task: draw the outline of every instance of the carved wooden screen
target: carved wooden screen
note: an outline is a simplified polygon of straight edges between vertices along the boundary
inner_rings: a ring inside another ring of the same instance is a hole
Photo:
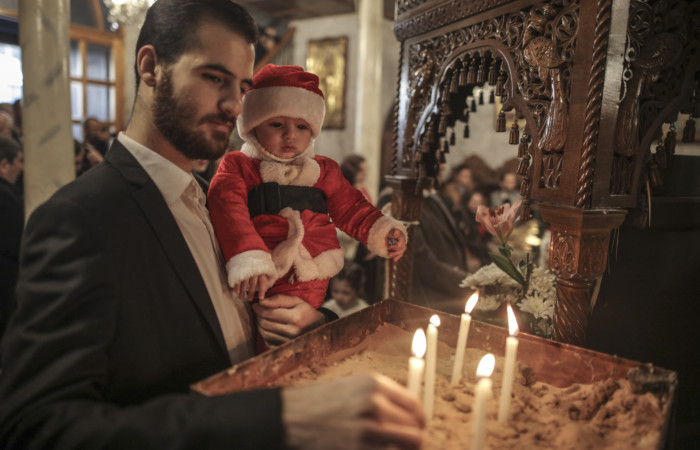
[[[415,221],[420,215],[420,190],[435,175],[443,153],[449,151],[449,144],[441,141],[448,126],[461,117],[466,98],[475,87],[491,84],[502,98],[504,110],[515,110],[519,131],[509,135],[520,160],[525,216],[529,216],[529,201],[537,201],[553,229],[550,266],[557,276],[557,303],[554,320],[554,338],[581,343],[584,337],[592,287],[605,268],[610,229],[620,225],[628,208],[637,206],[641,187],[657,167],[659,158],[648,151],[651,142],[660,138],[662,122],[673,121],[679,109],[695,107],[690,92],[697,89],[700,40],[700,2],[583,0],[525,1],[486,0],[469,2],[459,1],[397,0],[394,32],[401,43],[392,174],[386,179],[395,188],[393,213],[402,220]],[[412,262],[408,259],[389,269],[389,295],[407,299]]]

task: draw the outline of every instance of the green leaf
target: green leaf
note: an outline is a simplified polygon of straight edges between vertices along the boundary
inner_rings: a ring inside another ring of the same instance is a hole
[[[510,259],[512,255],[512,247],[506,244],[504,244],[504,245],[498,248],[501,255],[510,260]]]
[[[494,263],[502,270],[520,285],[523,286],[525,285],[525,280],[522,275],[514,266],[510,259],[504,257],[504,256],[493,253],[490,253],[489,255]]]

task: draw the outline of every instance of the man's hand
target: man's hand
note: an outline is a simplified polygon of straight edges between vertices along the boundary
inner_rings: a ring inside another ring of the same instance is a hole
[[[279,294],[271,297],[261,299],[259,303],[253,304],[253,309],[256,314],[258,329],[267,346],[279,345],[325,323],[325,318],[323,314],[301,299],[296,297]]]
[[[258,298],[263,299],[268,287],[268,277],[264,274],[260,274],[241,281],[232,288],[239,298],[244,299],[246,298],[246,291],[247,293],[247,300],[251,302],[254,298],[256,292],[258,292]]]
[[[404,388],[383,375],[357,375],[323,383],[284,388],[282,392],[282,419],[285,429],[287,447],[318,450],[333,449],[368,449],[381,448],[420,449],[422,437],[421,430],[426,425],[419,400]]]
[[[407,246],[406,239],[404,235],[400,230],[396,228],[392,228],[387,234],[386,239],[386,244],[389,256],[392,260],[397,261],[402,257],[405,251]]]

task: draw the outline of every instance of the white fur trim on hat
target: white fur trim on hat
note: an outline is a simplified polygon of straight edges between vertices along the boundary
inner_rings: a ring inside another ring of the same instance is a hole
[[[388,216],[383,216],[374,223],[370,229],[367,248],[371,251],[382,257],[386,258],[389,256],[386,241],[386,236],[392,228],[398,228],[403,234],[405,239],[408,239],[407,231],[402,223]]]
[[[244,96],[242,102],[242,111],[237,120],[238,133],[242,139],[247,140],[251,131],[257,126],[271,118],[278,117],[291,117],[305,120],[311,127],[312,133],[312,138],[316,138],[320,133],[325,115],[325,101],[321,96],[306,89],[292,86],[271,86],[269,87],[250,89]]]
[[[228,282],[230,287],[234,287],[242,281],[258,275],[264,274],[268,276],[270,284],[278,278],[276,269],[270,254],[262,250],[249,250],[234,256],[226,263],[226,269],[228,276]]]

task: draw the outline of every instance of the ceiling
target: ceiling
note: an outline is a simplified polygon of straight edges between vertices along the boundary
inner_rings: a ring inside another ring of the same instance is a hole
[[[249,10],[253,13],[258,12],[284,22],[295,20],[312,18],[338,14],[352,13],[356,11],[355,4],[357,0],[236,0],[237,3]],[[384,0],[384,17],[393,21],[394,11],[394,0]],[[368,1],[383,1],[381,0],[365,0]]]

